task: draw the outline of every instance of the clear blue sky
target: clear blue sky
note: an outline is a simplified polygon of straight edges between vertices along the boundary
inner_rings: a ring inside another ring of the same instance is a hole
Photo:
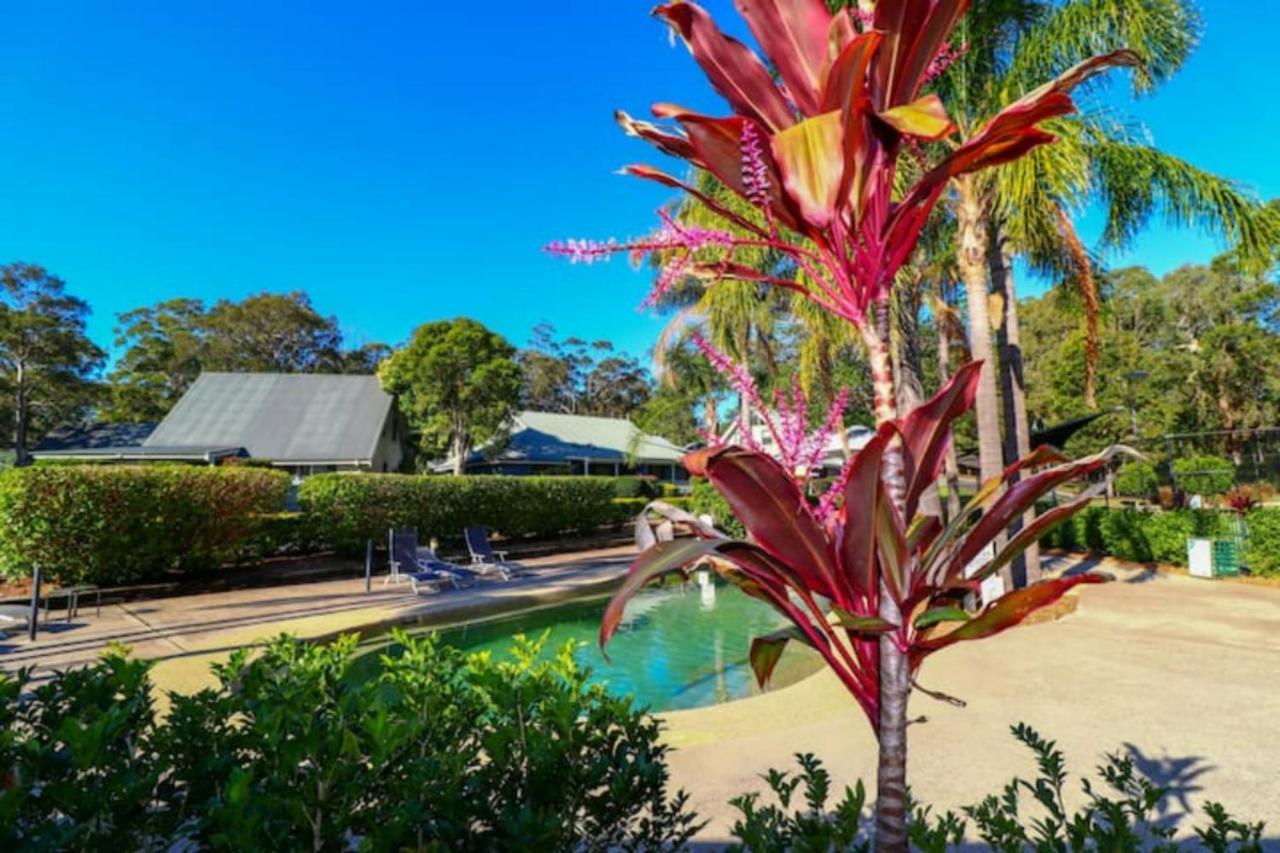
[[[421,321],[473,315],[523,345],[532,323],[547,317],[565,333],[610,339],[639,354],[650,346],[661,322],[636,312],[648,281],[624,262],[576,268],[543,256],[539,247],[557,237],[643,234],[666,195],[611,172],[625,163],[655,160],[645,144],[622,137],[610,118],[616,106],[642,115],[655,99],[715,110],[716,103],[683,47],[672,47],[662,26],[646,16],[653,0],[588,0],[578,3],[489,5],[438,2],[107,3],[46,1],[8,5],[0,32],[0,261],[23,259],[50,267],[95,308],[90,332],[107,345],[117,312],[172,297],[237,298],[262,290],[306,289],[321,312],[338,316],[350,341],[400,341]],[[1207,26],[1202,46],[1185,72],[1156,97],[1131,106],[1163,148],[1251,185],[1264,197],[1280,195],[1273,45],[1280,26],[1280,5],[1269,0],[1204,3]],[[1200,234],[1150,229],[1127,259],[1162,271],[1213,256],[1218,247]],[[709,9],[728,22],[729,0],[710,0]]]

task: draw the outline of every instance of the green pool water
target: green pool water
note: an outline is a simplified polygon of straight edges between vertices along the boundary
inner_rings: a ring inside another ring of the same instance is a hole
[[[653,711],[688,709],[740,699],[760,692],[747,660],[751,639],[780,627],[784,620],[775,611],[730,586],[713,585],[708,589],[693,580],[684,586],[670,586],[642,592],[628,604],[621,628],[609,645],[609,660],[604,659],[596,642],[605,599],[564,605],[441,631],[441,639],[465,651],[488,651],[496,656],[508,654],[514,635],[522,633],[535,638],[547,633],[549,651],[571,640],[578,644],[576,658],[592,670],[592,679],[619,695],[629,694]],[[799,649],[784,654],[770,689],[793,682],[818,668],[816,656]]]

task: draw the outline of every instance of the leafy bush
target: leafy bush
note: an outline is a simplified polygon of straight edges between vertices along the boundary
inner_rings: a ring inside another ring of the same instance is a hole
[[[1113,482],[1116,493],[1122,496],[1135,498],[1152,499],[1156,497],[1159,484],[1157,473],[1150,463],[1140,460],[1130,462],[1120,467],[1115,476]]]
[[[243,650],[215,669],[221,684],[191,696],[173,695],[169,716],[160,720],[153,710],[147,663],[128,659],[118,648],[94,666],[57,675],[20,701],[29,674],[0,678],[0,849],[155,850],[205,848],[245,850],[485,850],[518,849],[572,850],[655,849],[685,844],[695,827],[683,793],[669,795],[666,755],[657,720],[588,681],[566,645],[552,660],[538,660],[542,644],[520,640],[511,663],[462,653],[433,641],[396,637],[404,653],[383,659],[381,672],[362,680],[352,671],[353,636],[319,647],[281,637],[252,662]]]
[[[547,537],[574,532],[588,532],[628,517],[614,503],[614,477],[413,476],[385,474],[326,474],[308,478],[299,486],[298,500],[314,535],[343,552],[360,552],[369,538],[382,543],[391,527],[414,527],[421,536],[460,541],[464,527],[482,524],[510,538]]]
[[[1212,510],[1175,510],[1152,512],[1091,506],[1048,534],[1042,541],[1046,546],[1085,551],[1135,562],[1153,562],[1185,566],[1187,561],[1186,542],[1189,537],[1224,537],[1231,534],[1226,514]],[[1280,511],[1258,510],[1255,514],[1268,513],[1280,517]]]
[[[628,522],[634,519],[647,506],[653,502],[648,498],[615,498],[613,504],[618,510],[618,521],[623,522]],[[674,507],[689,511],[692,504],[692,499],[688,497],[662,497],[657,499]]]
[[[1270,509],[1255,509],[1249,513],[1246,519],[1247,541],[1243,560],[1252,573],[1261,575],[1280,576],[1280,510]]]
[[[286,472],[256,469],[150,465],[146,466],[36,466],[0,472],[0,571],[12,578],[30,575],[34,563],[63,582],[123,583],[167,573],[209,569],[263,550],[257,538],[271,523],[269,518],[283,508],[290,483]]]
[[[646,498],[650,499],[658,497],[662,492],[659,484],[653,476],[622,476],[613,478],[614,492],[617,498]]]
[[[1209,497],[1223,495],[1234,487],[1236,480],[1236,471],[1232,462],[1224,458],[1208,455],[1198,455],[1176,459],[1173,464],[1178,485],[1186,494],[1198,494]]]
[[[1173,852],[1181,848],[1171,841],[1178,827],[1170,825],[1160,807],[1171,791],[1142,776],[1131,756],[1111,753],[1097,771],[1106,787],[1081,779],[1086,805],[1069,813],[1063,795],[1069,780],[1063,753],[1031,727],[1022,724],[1012,727],[1013,736],[1034,753],[1039,774],[1032,782],[1016,777],[1001,790],[960,811],[934,816],[929,809],[912,804],[908,831],[912,850],[939,853],[964,845],[970,820],[980,841],[989,849],[1017,853],[1024,850],[1145,850]],[[864,811],[867,796],[862,782],[848,789],[830,811],[831,777],[814,755],[797,755],[801,770],[796,776],[771,769],[765,777],[777,803],[761,806],[759,794],[747,794],[730,801],[741,815],[731,830],[741,845],[731,849],[765,853],[799,850],[871,851],[870,818]],[[1262,823],[1245,823],[1232,818],[1219,803],[1207,803],[1203,810],[1207,824],[1193,829],[1204,850],[1261,853]],[[798,788],[803,788],[804,807],[792,811],[792,801]],[[1031,810],[1022,802],[1024,794],[1035,802]]]
[[[727,502],[714,487],[705,478],[692,478],[691,483],[691,491],[688,509],[696,515],[710,515],[717,527],[734,538],[745,538],[746,532],[742,524],[734,515]]]

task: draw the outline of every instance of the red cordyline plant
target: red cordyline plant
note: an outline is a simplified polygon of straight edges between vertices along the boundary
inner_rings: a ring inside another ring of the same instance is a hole
[[[969,0],[864,0],[833,15],[822,0],[735,0],[769,65],[744,44],[720,32],[704,9],[692,2],[670,2],[654,10],[683,40],[733,115],[712,118],[666,102],[651,108],[660,125],[617,114],[623,130],[710,174],[752,206],[758,215],[746,217],[686,182],[648,165],[629,165],[623,172],[682,191],[721,220],[723,228],[689,227],[664,216],[660,231],[641,240],[553,243],[547,250],[587,263],[621,253],[662,259],[657,293],[686,276],[752,281],[793,290],[853,324],[865,343],[872,375],[877,435],[847,466],[837,512],[820,519],[796,481],[796,474],[757,449],[730,446],[692,455],[685,464],[720,489],[751,535],[749,542],[732,542],[685,518],[701,534],[697,539],[658,544],[640,557],[602,624],[602,642],[616,629],[624,600],[648,579],[707,558],[730,579],[787,614],[801,637],[818,648],[875,725],[880,745],[876,840],[881,850],[906,850],[905,788],[907,701],[919,663],[932,651],[1008,627],[1090,576],[1047,582],[1006,596],[962,621],[954,602],[976,582],[957,574],[1047,489],[1104,463],[1100,457],[1068,464],[1048,453],[1034,454],[982,488],[966,510],[949,521],[918,513],[921,497],[936,481],[953,420],[972,405],[979,365],[963,367],[934,399],[899,419],[889,349],[888,302],[895,274],[909,257],[933,208],[952,178],[1014,160],[1054,138],[1038,125],[1075,110],[1069,91],[1100,69],[1140,62],[1125,50],[1088,60],[1012,104],[963,141],[938,97],[923,90],[964,48],[951,40]],[[1053,511],[1020,534],[987,566],[997,565],[1079,506],[1078,502]],[[740,250],[780,253],[798,271],[794,278],[764,272],[739,259]],[[780,640],[755,644],[756,671],[767,674],[780,650]],[[999,493],[1010,473],[1055,464]],[[903,151],[913,153],[910,183],[898,169]],[[959,628],[943,633],[943,621],[959,621]]]

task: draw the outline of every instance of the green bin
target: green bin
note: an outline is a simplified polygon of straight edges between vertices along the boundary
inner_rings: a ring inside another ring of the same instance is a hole
[[[1218,539],[1213,541],[1212,565],[1214,577],[1235,576],[1240,574],[1239,550],[1236,541],[1232,539]]]

